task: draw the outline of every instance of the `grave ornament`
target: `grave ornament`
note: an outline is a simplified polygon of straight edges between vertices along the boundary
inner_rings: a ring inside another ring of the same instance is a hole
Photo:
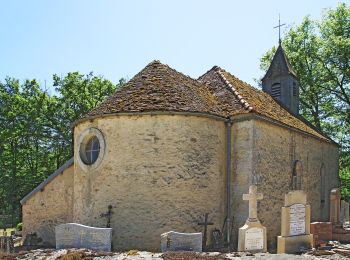
[[[257,192],[257,186],[252,184],[249,188],[249,194],[243,194],[243,200],[249,200],[249,215],[244,226],[239,229],[238,246],[238,251],[259,252],[267,252],[266,228],[262,225],[258,219],[257,214],[257,206],[258,200],[263,199],[263,195]]]

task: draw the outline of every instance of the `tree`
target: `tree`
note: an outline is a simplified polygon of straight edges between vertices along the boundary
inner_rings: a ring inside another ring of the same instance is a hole
[[[348,190],[350,193],[350,81],[350,7],[344,3],[340,3],[335,9],[329,9],[325,11],[320,21],[311,19],[306,16],[301,24],[293,26],[285,33],[282,44],[292,66],[296,71],[300,81],[300,92],[301,114],[322,131],[329,135],[342,146],[340,166],[343,196]],[[276,48],[271,48],[261,59],[261,68],[266,71],[272,59]]]
[[[72,156],[72,133],[70,124],[87,113],[126,82],[122,78],[116,86],[109,81],[93,74],[83,75],[77,72],[73,72],[64,77],[53,76],[57,94],[52,96],[43,91],[36,80],[26,80],[22,85],[18,80],[11,78],[6,78],[4,83],[0,83],[0,204],[0,214],[12,214],[12,225],[19,221],[20,215],[20,200],[63,163]]]

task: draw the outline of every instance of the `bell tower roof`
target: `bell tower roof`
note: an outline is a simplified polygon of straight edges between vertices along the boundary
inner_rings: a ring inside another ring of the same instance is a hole
[[[276,77],[285,76],[290,75],[297,79],[297,75],[290,64],[283,48],[282,47],[281,43],[280,43],[277,49],[270,65],[265,75],[262,80],[275,78]]]
[[[277,49],[270,65],[265,75],[262,80],[275,78],[276,77],[285,76],[290,75],[297,79],[297,75],[290,64],[283,48],[282,47],[281,43],[280,43]]]

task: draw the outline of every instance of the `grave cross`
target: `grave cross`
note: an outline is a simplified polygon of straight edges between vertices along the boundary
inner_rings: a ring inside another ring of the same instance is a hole
[[[249,202],[249,221],[257,221],[257,201],[263,199],[263,195],[261,193],[257,193],[257,186],[255,185],[251,185],[249,188],[249,194],[243,194],[243,200],[248,200]]]
[[[280,21],[280,13],[279,16],[279,24],[276,26],[272,28],[279,28],[279,44],[281,44],[281,39],[280,28],[286,24],[281,24]]]
[[[206,247],[207,233],[207,226],[210,225],[214,225],[214,223],[210,222],[208,222],[208,213],[205,213],[205,217],[204,222],[197,223],[199,224],[197,225],[204,226],[203,242],[202,243],[203,249],[207,248]]]
[[[100,214],[100,217],[106,217],[107,219],[107,223],[106,227],[109,228],[110,228],[111,222],[111,216],[113,213],[112,209],[112,205],[110,205],[109,204],[107,213],[104,213]]]

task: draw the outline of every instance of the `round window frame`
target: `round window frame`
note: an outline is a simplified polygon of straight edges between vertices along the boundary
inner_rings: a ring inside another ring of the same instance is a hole
[[[104,157],[105,153],[105,141],[104,137],[102,133],[99,129],[95,128],[86,128],[80,135],[78,141],[78,162],[81,167],[84,171],[87,171],[95,169],[100,165]],[[82,158],[83,157],[84,157],[86,152],[85,149],[86,145],[90,139],[95,136],[96,136],[98,140],[100,145],[100,149],[99,154],[96,160],[96,161],[91,164],[86,164]]]

